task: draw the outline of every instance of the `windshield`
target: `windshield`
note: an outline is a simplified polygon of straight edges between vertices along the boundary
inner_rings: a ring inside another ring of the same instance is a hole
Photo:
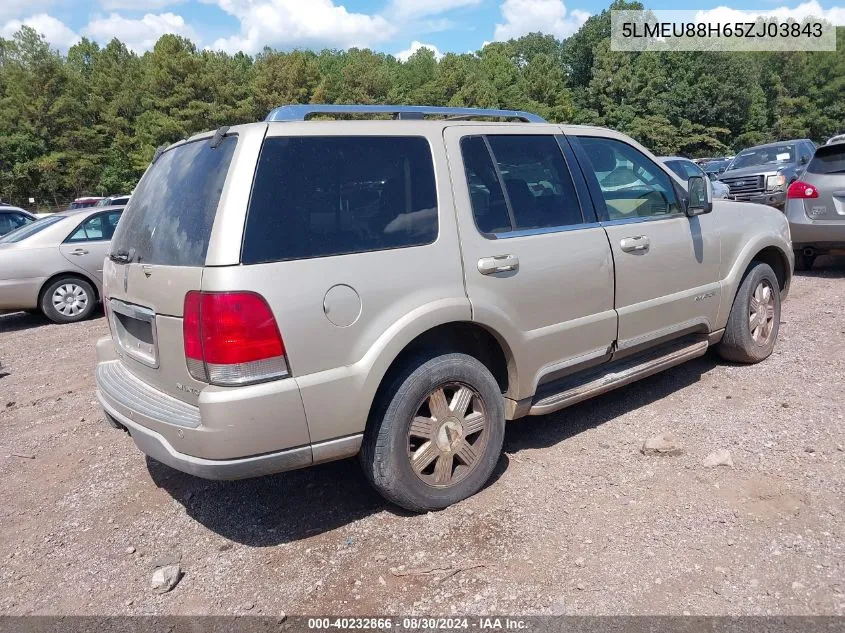
[[[0,238],[0,243],[16,243],[28,238],[38,233],[44,229],[62,220],[65,216],[53,216],[37,220],[13,231]]]
[[[795,157],[795,147],[791,144],[759,147],[746,150],[738,154],[734,159],[730,167],[731,170],[739,169],[747,167],[772,164],[786,164],[796,162]]]
[[[204,265],[212,228],[223,187],[237,142],[237,136],[228,136],[223,139],[215,149],[207,139],[186,143],[164,152],[149,168],[134,192],[113,238],[110,254],[122,261],[133,261],[160,265],[183,266],[200,266]]]
[[[705,163],[703,168],[705,172],[712,172],[721,170],[725,168],[729,162],[728,160],[716,160]]]

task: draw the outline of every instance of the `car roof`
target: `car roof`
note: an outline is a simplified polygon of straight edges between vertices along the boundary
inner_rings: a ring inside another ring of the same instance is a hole
[[[383,129],[395,128],[405,134],[410,134],[409,130],[430,129],[435,130],[450,127],[486,127],[530,129],[532,127],[549,126],[561,129],[564,134],[585,134],[628,140],[630,137],[612,129],[598,126],[533,121],[529,122],[523,121],[509,122],[455,119],[370,119],[336,120],[312,119],[304,121],[265,121],[242,124],[220,129],[228,135],[235,135],[259,127],[264,130],[269,126],[276,130],[290,128],[295,136],[300,130],[329,126],[336,127],[340,130],[346,127],[352,128],[373,125]],[[213,138],[219,131],[207,130],[178,141],[161,150],[165,152],[185,144]]]
[[[774,142],[758,145],[746,148],[740,151],[745,151],[755,149],[771,147],[802,142],[806,142],[813,143],[810,139],[803,138],[805,139],[793,139]]]
[[[678,156],[660,156],[659,159],[664,162],[673,161],[679,161],[677,160],[683,161],[694,162],[690,158]]]
[[[123,210],[126,208],[122,205],[108,205],[110,206],[96,207],[89,207],[78,209],[73,209],[57,212],[51,215],[63,217],[80,217],[115,210]]]

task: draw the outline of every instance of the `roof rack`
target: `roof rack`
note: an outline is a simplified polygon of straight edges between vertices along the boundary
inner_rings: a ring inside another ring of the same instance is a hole
[[[535,114],[523,111],[490,109],[442,107],[428,106],[373,105],[343,105],[321,104],[309,104],[305,105],[289,105],[276,108],[267,115],[265,121],[304,121],[312,116],[322,114],[393,114],[395,119],[406,120],[422,120],[426,115],[439,116],[455,120],[462,120],[479,117],[489,117],[513,119],[531,123],[546,123],[545,119]]]

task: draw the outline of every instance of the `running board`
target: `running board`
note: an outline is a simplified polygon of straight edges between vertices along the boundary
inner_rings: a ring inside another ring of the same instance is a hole
[[[570,376],[558,385],[563,389],[552,394],[542,397],[531,404],[528,415],[543,415],[555,412],[590,398],[613,390],[705,354],[708,348],[707,339],[687,343],[680,347],[674,345],[670,347],[662,346],[656,349],[609,366],[599,367],[597,372],[592,372],[587,376]],[[554,385],[546,385],[546,390]]]

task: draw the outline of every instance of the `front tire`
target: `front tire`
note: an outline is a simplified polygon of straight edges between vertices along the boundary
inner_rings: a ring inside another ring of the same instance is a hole
[[[41,297],[40,306],[42,311],[46,317],[55,323],[64,324],[84,320],[90,316],[96,306],[96,295],[92,286],[86,281],[78,277],[69,276],[60,278],[50,283],[44,290]]]
[[[732,362],[747,363],[757,363],[769,357],[773,351],[779,330],[781,307],[779,284],[776,275],[770,266],[761,262],[752,262],[741,284],[734,301],[723,338],[716,350],[721,357]]]
[[[451,353],[437,356],[419,356],[406,363],[383,390],[377,401],[362,445],[361,462],[368,479],[386,499],[408,510],[419,512],[442,509],[475,494],[489,479],[501,454],[505,424],[503,397],[495,378],[481,362],[466,354]]]

